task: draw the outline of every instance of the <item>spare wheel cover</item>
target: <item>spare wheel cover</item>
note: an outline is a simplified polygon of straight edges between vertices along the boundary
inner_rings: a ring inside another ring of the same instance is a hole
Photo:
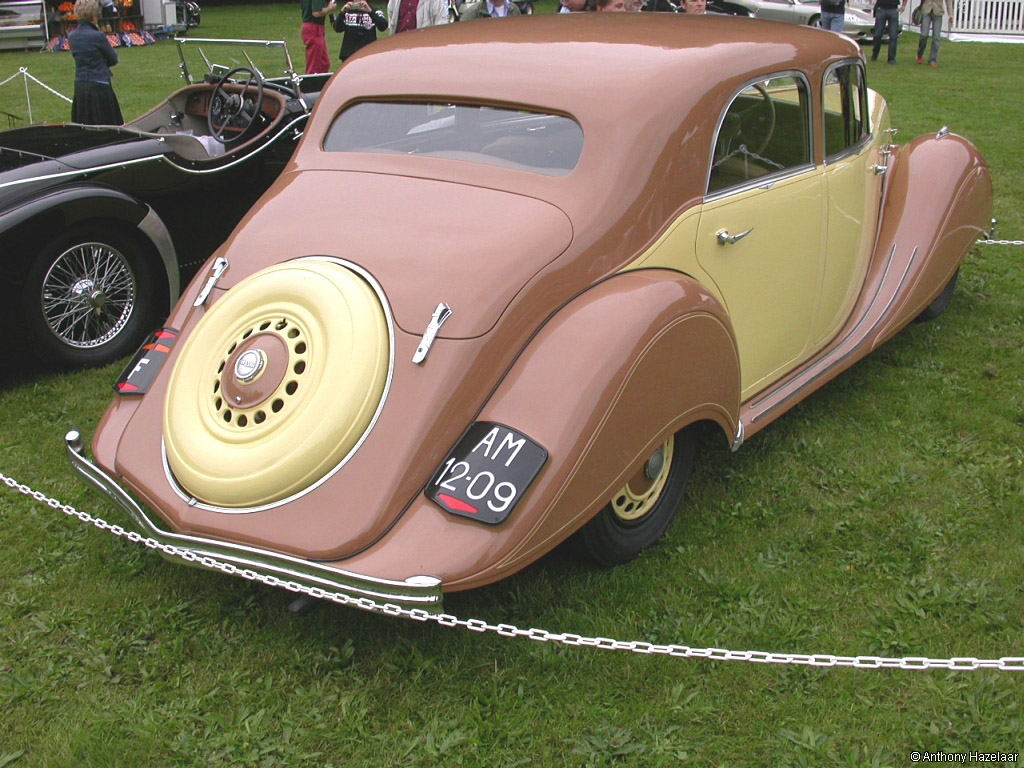
[[[183,344],[170,379],[162,417],[167,464],[183,490],[205,504],[228,508],[257,507],[283,500],[315,484],[341,462],[360,441],[373,420],[385,391],[391,354],[388,321],[375,291],[361,276],[339,264],[320,260],[302,260],[273,266],[244,279],[209,309]]]

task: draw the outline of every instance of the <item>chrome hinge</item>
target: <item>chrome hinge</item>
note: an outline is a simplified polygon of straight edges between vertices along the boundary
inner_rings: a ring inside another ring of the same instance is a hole
[[[888,170],[889,162],[891,158],[893,145],[889,144],[882,147],[879,151],[881,164],[872,165],[870,169],[877,175],[883,174]]]
[[[437,305],[427,326],[424,332],[419,345],[412,359],[413,364],[421,364],[425,360],[434,341],[441,327],[452,314],[450,306],[442,302]]]

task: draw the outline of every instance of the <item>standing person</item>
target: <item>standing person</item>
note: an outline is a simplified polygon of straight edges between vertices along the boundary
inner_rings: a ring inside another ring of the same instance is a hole
[[[329,5],[324,5],[324,0],[300,0],[302,16],[301,38],[305,46],[306,67],[305,75],[330,72],[330,62],[325,39],[325,18],[336,9],[335,0],[329,0]]]
[[[559,13],[570,13],[583,11],[585,6],[585,0],[560,0],[560,4]]]
[[[842,34],[843,30],[845,11],[845,0],[820,0],[821,18],[821,28]]]
[[[450,0],[388,0],[387,13],[389,21],[389,28],[390,34],[416,29],[446,24],[453,20],[449,10],[452,4]]]
[[[920,31],[921,35],[918,43],[917,64],[923,63],[923,56],[927,40],[931,37],[931,44],[929,56],[929,63],[931,67],[937,67],[937,58],[939,50],[942,30],[944,13],[942,0],[923,0],[921,7],[922,17]],[[945,0],[946,9],[952,16],[951,0]]]
[[[684,12],[688,14],[706,14],[707,0],[684,0],[683,7]]]
[[[334,30],[344,35],[339,57],[342,62],[363,47],[377,39],[377,30],[385,30],[388,25],[387,17],[382,11],[371,8],[366,0],[352,0],[341,7],[339,14],[336,19],[332,19]]]
[[[461,21],[466,21],[481,18],[502,18],[510,16],[520,16],[521,12],[516,4],[510,0],[477,0],[463,7],[460,15]]]
[[[871,61],[877,60],[881,45],[883,31],[887,26],[888,32],[888,64],[896,65],[896,56],[898,36],[900,25],[900,15],[905,9],[907,0],[892,0],[875,0],[874,13],[875,20],[873,30],[872,54]]]
[[[118,101],[111,85],[112,77],[111,67],[118,63],[118,56],[111,47],[105,34],[98,29],[100,10],[97,0],[77,0],[73,9],[80,24],[67,36],[75,65],[75,82],[72,106],[72,122],[89,125],[120,125],[124,122]]]

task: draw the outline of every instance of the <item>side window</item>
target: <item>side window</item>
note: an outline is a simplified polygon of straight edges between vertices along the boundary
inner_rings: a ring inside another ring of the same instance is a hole
[[[823,119],[825,134],[825,152],[827,160],[846,152],[850,148],[856,146],[867,136],[868,130],[866,103],[866,93],[863,70],[860,64],[851,62],[830,69],[825,76],[823,91]]]
[[[811,164],[810,111],[807,84],[802,78],[784,74],[747,85],[736,95],[724,114],[719,128],[713,153],[708,185],[709,194],[767,175]]]

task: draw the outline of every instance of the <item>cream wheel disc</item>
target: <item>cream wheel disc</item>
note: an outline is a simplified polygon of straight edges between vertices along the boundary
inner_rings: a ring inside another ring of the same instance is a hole
[[[647,461],[642,470],[621,489],[612,499],[611,507],[616,517],[625,522],[631,523],[644,517],[658,501],[667,479],[673,456],[673,439],[669,438]]]
[[[370,426],[385,391],[391,353],[388,322],[375,291],[359,274],[337,263],[304,259],[275,266],[246,278],[212,306],[184,342],[170,379],[163,414],[163,430],[168,466],[183,489],[203,503],[226,508],[260,507],[290,497],[324,477],[351,452]]]

